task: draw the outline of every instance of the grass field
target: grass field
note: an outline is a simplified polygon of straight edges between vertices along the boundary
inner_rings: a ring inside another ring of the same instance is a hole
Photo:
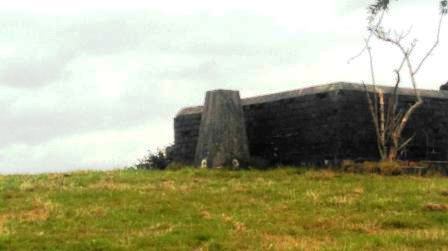
[[[0,250],[362,250],[448,250],[448,213],[444,207],[448,202],[448,179],[440,177],[387,176],[346,174],[323,171],[307,171],[303,169],[286,168],[264,171],[197,170],[188,168],[177,171],[138,171],[132,170],[101,172],[82,172],[67,174],[50,174],[31,176],[0,176]]]

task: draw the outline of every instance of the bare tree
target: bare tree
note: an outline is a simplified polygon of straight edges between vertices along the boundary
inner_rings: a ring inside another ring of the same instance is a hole
[[[390,30],[386,31],[382,25],[386,13],[389,5],[389,0],[377,0],[377,2],[369,7],[370,16],[368,29],[370,34],[365,40],[365,45],[359,54],[349,60],[350,61],[358,57],[367,52],[369,59],[372,87],[368,87],[364,84],[370,112],[375,129],[379,154],[382,160],[396,160],[401,150],[407,146],[412,141],[413,137],[402,139],[402,133],[411,117],[419,107],[423,105],[423,101],[419,93],[416,76],[428,58],[439,44],[441,29],[444,17],[447,13],[447,0],[440,1],[440,17],[437,28],[435,41],[416,65],[411,62],[411,56],[416,46],[417,40],[415,39],[406,45],[405,41],[411,32],[411,28],[406,32],[398,33]],[[398,66],[394,71],[396,78],[393,91],[389,96],[387,102],[385,99],[384,91],[381,87],[377,86],[375,74],[375,70],[371,44],[370,43],[373,37],[379,40],[392,45],[400,52],[403,58]],[[398,93],[401,80],[401,72],[404,66],[407,68],[407,73],[411,81],[413,92],[415,99],[414,103],[403,109],[398,110],[399,102],[399,97]]]

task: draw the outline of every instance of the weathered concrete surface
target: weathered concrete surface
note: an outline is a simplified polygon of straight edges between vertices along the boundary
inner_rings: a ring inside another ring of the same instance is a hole
[[[336,83],[327,85],[244,99],[242,101],[251,157],[263,159],[273,164],[303,164],[310,163],[317,164],[348,159],[373,160],[378,158],[375,133],[368,107],[364,87],[358,84],[344,83]],[[448,160],[448,91],[426,90],[419,91],[424,101],[423,106],[414,114],[404,132],[403,138],[415,135],[413,140],[401,157],[402,159],[417,160]],[[174,120],[175,134],[175,148],[177,161],[191,164],[194,160],[196,146],[198,138],[202,107],[190,107],[180,111]],[[415,100],[412,89],[401,88],[399,92],[400,98],[400,109],[404,109]],[[386,96],[393,91],[393,87],[383,87]]]
[[[248,141],[244,116],[240,96],[238,91],[223,90],[207,91],[205,103],[201,116],[201,121],[195,156],[195,165],[198,166],[205,163],[203,161],[205,158],[208,167],[215,167],[232,166],[235,160],[239,163],[248,163],[250,157],[249,152]]]
[[[446,83],[445,84],[440,86],[440,90],[447,91],[448,91],[448,82]]]

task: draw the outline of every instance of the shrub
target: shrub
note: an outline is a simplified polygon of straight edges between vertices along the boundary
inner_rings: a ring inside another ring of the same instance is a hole
[[[404,168],[406,168],[404,164],[398,161],[380,161],[378,164],[378,168],[381,174],[390,175],[397,175],[402,174]]]
[[[171,160],[173,159],[170,159],[170,162],[166,168],[166,170],[180,170],[186,167],[184,164],[177,162]]]
[[[349,160],[344,160],[341,164],[341,169],[346,172],[365,173],[374,173],[386,175],[398,175],[403,174],[406,169],[412,167],[409,163],[398,161],[381,161],[377,162],[371,161],[366,161],[359,163]]]
[[[168,156],[167,155],[166,150],[164,151],[159,149],[154,153],[150,151],[147,156],[146,155],[143,159],[139,160],[139,162],[136,166],[137,169],[145,169],[149,170],[153,169],[162,170],[166,169],[171,162],[172,161],[170,157]]]

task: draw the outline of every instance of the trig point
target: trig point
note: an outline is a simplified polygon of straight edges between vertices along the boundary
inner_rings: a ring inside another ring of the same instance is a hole
[[[200,166],[206,164],[209,168],[229,166],[228,167],[234,166],[235,160],[240,164],[248,163],[250,157],[249,152],[248,140],[243,110],[240,96],[238,91],[224,90],[216,90],[214,91],[208,91],[206,95],[204,107],[202,113],[199,131],[199,135],[195,155],[195,165]]]

